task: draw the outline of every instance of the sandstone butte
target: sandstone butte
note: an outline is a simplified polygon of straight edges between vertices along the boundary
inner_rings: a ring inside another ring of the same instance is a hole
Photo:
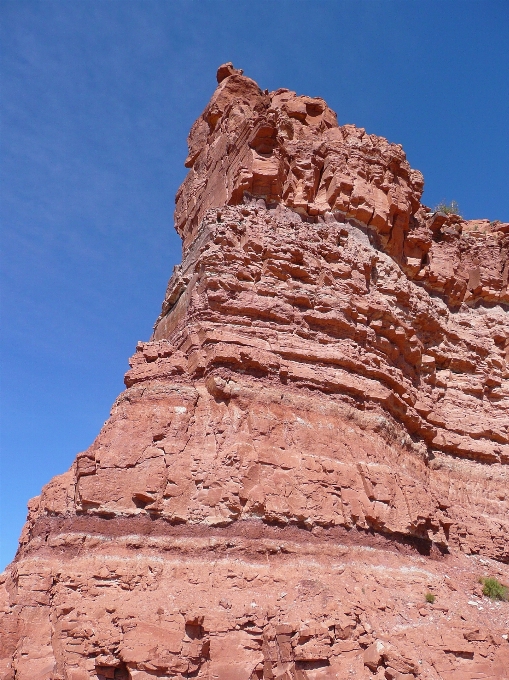
[[[175,223],[183,242],[182,263],[173,271],[151,340],[139,343],[110,416],[92,446],[31,501],[16,557],[1,578],[1,678],[5,680],[152,680],[156,678],[200,678],[214,680],[321,680],[360,678],[476,680],[509,678],[509,603],[484,598],[479,578],[490,576],[509,584],[509,325],[508,320],[509,224],[434,212],[420,204],[424,177],[409,166],[402,148],[353,125],[340,125],[326,102],[282,89],[269,93],[227,63],[218,70],[218,87],[189,134],[188,174],[177,195]]]

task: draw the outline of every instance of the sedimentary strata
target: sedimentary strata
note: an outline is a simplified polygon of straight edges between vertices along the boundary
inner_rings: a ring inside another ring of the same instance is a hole
[[[509,604],[483,598],[479,577],[488,575],[509,582],[509,325],[508,320],[509,224],[433,212],[420,203],[423,175],[411,169],[401,148],[352,125],[340,126],[325,102],[284,90],[268,93],[229,64],[219,67],[217,91],[189,134],[188,176],[177,194],[176,227],[183,240],[183,261],[173,272],[151,340],[139,343],[110,417],[90,449],[78,455],[70,471],[52,480],[32,502],[16,558],[2,577],[2,677],[9,680],[80,680],[174,678],[322,680],[336,678],[509,678]]]

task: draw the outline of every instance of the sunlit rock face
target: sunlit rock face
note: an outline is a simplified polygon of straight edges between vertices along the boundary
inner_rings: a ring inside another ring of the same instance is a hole
[[[483,598],[479,577],[490,576],[509,584],[509,387],[508,258],[509,224],[432,212],[420,203],[423,175],[411,169],[400,146],[350,125],[340,126],[325,102],[281,89],[269,94],[228,63],[218,70],[218,88],[189,135],[188,175],[177,195],[176,228],[183,240],[183,262],[173,271],[151,341],[138,344],[121,393],[94,444],[32,501],[16,558],[0,579],[0,677],[6,680],[141,680],[190,677],[219,680],[322,680],[351,678],[424,679],[509,678],[509,603]]]

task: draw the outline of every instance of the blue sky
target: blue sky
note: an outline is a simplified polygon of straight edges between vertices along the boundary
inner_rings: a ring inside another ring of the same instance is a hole
[[[185,174],[186,135],[214,91],[216,66],[230,60],[264,88],[288,87],[302,94],[324,97],[343,123],[352,123],[402,144],[412,165],[425,173],[425,204],[457,200],[465,217],[509,220],[508,160],[509,144],[509,6],[508,2],[436,0],[269,0],[4,0],[0,1],[1,77],[1,408],[0,569],[13,558],[28,502],[52,476],[68,469],[77,453],[91,445],[123,385],[123,376],[137,340],[149,338],[173,265],[180,260],[180,242],[172,227],[174,195]]]

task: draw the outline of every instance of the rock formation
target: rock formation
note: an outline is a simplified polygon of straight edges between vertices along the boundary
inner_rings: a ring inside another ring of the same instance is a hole
[[[177,195],[176,228],[183,241],[182,264],[174,269],[151,341],[138,344],[125,379],[126,386],[94,444],[32,501],[15,560],[2,576],[0,677],[6,680],[151,680],[155,678],[203,678],[218,680],[440,679],[509,678],[509,603],[483,598],[479,577],[492,576],[509,584],[509,325],[508,321],[509,225],[432,212],[420,203],[424,178],[409,166],[401,147],[350,125],[340,126],[325,102],[282,89],[269,93],[227,63],[218,70],[218,88],[189,135],[188,175]]]

